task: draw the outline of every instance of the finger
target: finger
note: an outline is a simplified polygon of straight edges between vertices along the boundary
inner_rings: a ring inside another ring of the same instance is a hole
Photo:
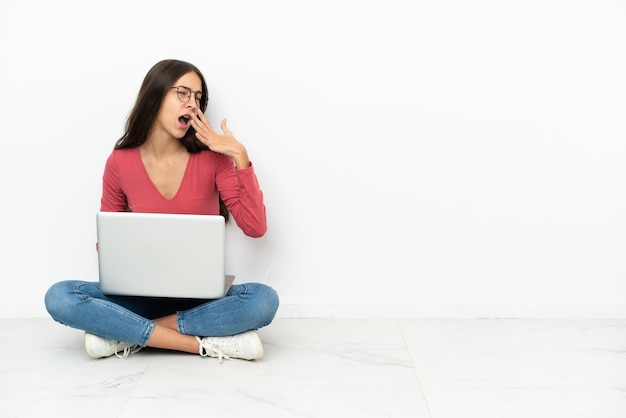
[[[214,133],[213,128],[205,116],[201,113],[197,113],[191,120],[191,126],[198,132],[203,131],[201,132]]]
[[[206,125],[207,128],[209,132],[214,132],[214,131],[210,123],[203,113],[202,112],[198,112],[195,119],[197,119],[198,123],[202,125]]]
[[[224,133],[228,133],[229,134],[231,133],[228,128],[227,125],[227,120],[228,119],[224,118],[221,123],[221,128]]]

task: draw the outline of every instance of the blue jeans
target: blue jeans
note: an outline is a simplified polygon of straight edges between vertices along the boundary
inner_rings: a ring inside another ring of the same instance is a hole
[[[229,336],[266,326],[273,320],[279,304],[278,296],[272,288],[263,284],[251,283],[232,286],[223,298],[211,300],[139,297],[105,296],[100,290],[98,282],[70,281],[58,282],[47,291],[45,298],[46,308],[55,321],[99,336],[142,346],[146,346],[156,324],[155,319],[172,314],[177,314],[178,331],[183,334],[198,336]]]

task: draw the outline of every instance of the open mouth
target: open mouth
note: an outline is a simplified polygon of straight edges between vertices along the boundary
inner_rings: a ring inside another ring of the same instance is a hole
[[[180,125],[185,128],[188,128],[191,122],[191,117],[188,115],[183,115],[178,118]]]

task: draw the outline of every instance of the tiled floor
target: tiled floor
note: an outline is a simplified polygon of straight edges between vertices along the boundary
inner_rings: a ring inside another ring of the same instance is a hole
[[[513,418],[626,417],[626,320],[373,320],[279,319],[260,332],[265,348],[265,356],[259,361],[223,361],[179,353],[144,350],[122,361],[116,358],[92,360],[83,352],[81,332],[67,328],[47,319],[4,320],[0,321],[0,417],[9,417],[352,417]]]

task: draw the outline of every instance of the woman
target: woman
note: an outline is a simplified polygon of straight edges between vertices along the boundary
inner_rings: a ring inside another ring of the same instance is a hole
[[[204,77],[194,65],[177,60],[164,60],[153,66],[144,79],[134,107],[127,121],[125,133],[117,142],[105,165],[101,211],[126,211],[159,213],[222,214],[228,220],[229,212],[246,235],[260,238],[266,231],[265,208],[261,191],[246,149],[231,133],[224,119],[221,124],[222,134],[217,133],[203,114],[207,107],[208,91]],[[46,309],[57,322],[85,331],[85,345],[87,353],[94,358],[116,356],[124,358],[146,346],[200,354],[204,356],[253,360],[263,356],[263,347],[255,330],[269,324],[273,319],[279,304],[276,292],[268,286],[251,283],[231,286],[226,296],[216,300],[201,300],[107,296],[101,293],[98,282],[72,281],[58,282],[48,290],[45,299]]]

